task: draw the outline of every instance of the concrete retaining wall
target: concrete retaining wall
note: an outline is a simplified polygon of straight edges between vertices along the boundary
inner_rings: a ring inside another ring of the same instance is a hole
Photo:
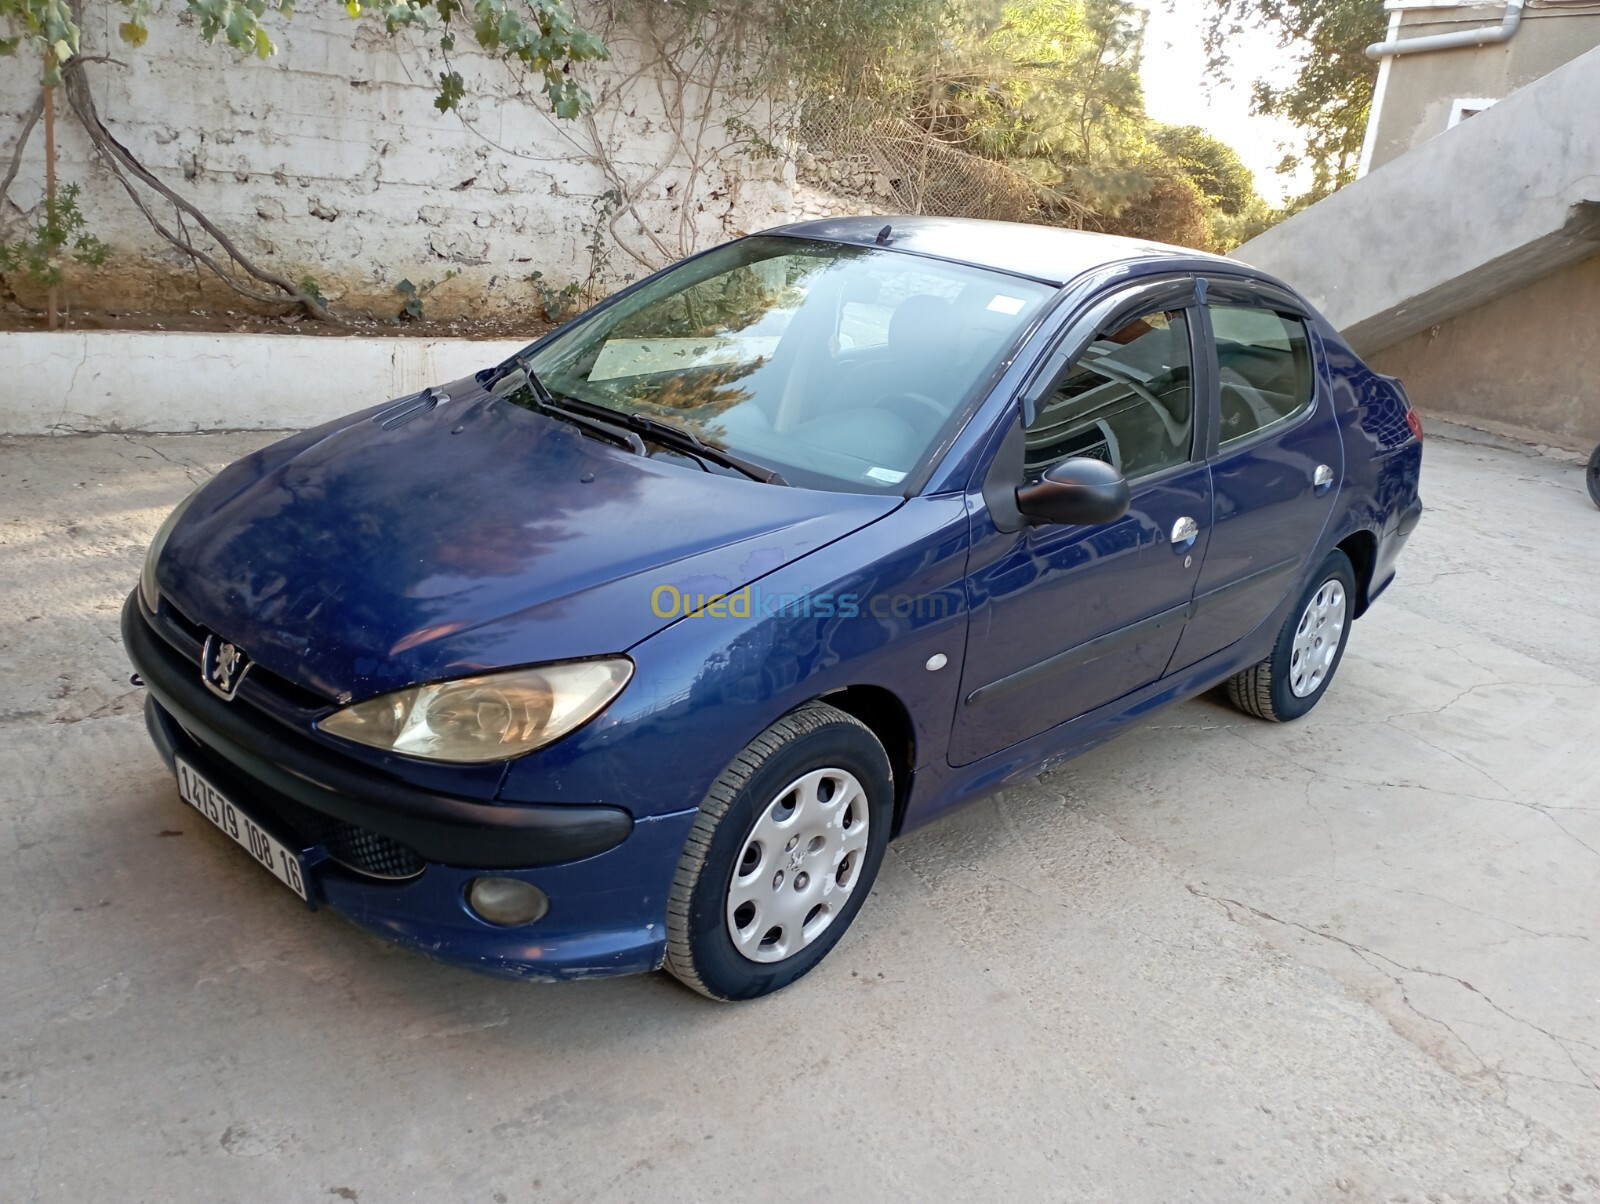
[[[1600,77],[1600,49],[1595,49],[1242,245],[1233,255],[1277,275],[1302,291],[1363,354],[1375,352],[1600,251]]]
[[[224,429],[302,429],[428,385],[446,382],[502,360],[524,341],[94,331],[0,334],[0,434],[32,435],[81,431],[128,430],[166,433]]]
[[[1438,413],[1532,431],[1560,446],[1592,449],[1600,439],[1600,267],[1599,255],[1377,351],[1368,360],[1375,369],[1404,379],[1410,396],[1426,416]]]

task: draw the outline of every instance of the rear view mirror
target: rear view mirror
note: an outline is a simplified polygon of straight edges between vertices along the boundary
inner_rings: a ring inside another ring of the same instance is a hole
[[[1099,459],[1075,458],[1063,461],[1049,469],[1038,482],[1018,488],[1016,492],[1017,507],[1033,523],[1097,525],[1113,522],[1127,514],[1131,501],[1128,483],[1115,468]]]

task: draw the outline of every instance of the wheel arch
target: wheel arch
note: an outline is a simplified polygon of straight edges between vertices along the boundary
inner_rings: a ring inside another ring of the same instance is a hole
[[[899,833],[910,796],[916,763],[915,732],[908,709],[898,696],[886,688],[870,685],[853,685],[821,695],[820,700],[852,716],[867,726],[883,746],[889,758],[894,780],[895,796],[891,838]]]
[[[1369,591],[1376,565],[1377,553],[1377,538],[1371,531],[1360,529],[1346,536],[1336,545],[1337,549],[1344,552],[1351,562],[1356,580],[1356,604],[1352,618],[1359,618],[1367,611],[1370,602]]]

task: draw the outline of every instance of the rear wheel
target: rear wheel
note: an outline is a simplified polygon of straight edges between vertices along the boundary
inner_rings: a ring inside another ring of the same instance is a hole
[[[702,803],[680,861],[668,901],[666,970],[690,987],[717,1000],[749,999],[783,988],[816,966],[837,943],[865,901],[884,854],[893,812],[892,774],[887,755],[873,733],[855,718],[824,703],[812,702],[785,716],[753,740],[720,775]]]
[[[1586,476],[1587,487],[1590,495],[1596,506],[1600,506],[1600,446],[1597,446],[1587,465]]]
[[[1327,556],[1281,629],[1271,655],[1230,679],[1224,686],[1230,703],[1244,712],[1276,723],[1301,717],[1314,707],[1329,685],[1342,657],[1353,616],[1355,585],[1352,564],[1344,552],[1336,550]]]

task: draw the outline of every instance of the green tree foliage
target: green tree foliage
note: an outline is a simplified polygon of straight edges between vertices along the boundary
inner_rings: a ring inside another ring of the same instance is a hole
[[[1316,201],[1352,180],[1358,166],[1378,65],[1364,55],[1365,47],[1383,38],[1386,26],[1383,0],[1207,0],[1210,7],[1206,44],[1214,69],[1227,70],[1232,64],[1230,46],[1244,27],[1265,27],[1277,33],[1280,45],[1292,53],[1297,71],[1292,82],[1279,88],[1258,79],[1253,88],[1253,110],[1261,115],[1283,117],[1303,130],[1303,143],[1298,153],[1288,155],[1278,169],[1287,174],[1304,167],[1310,170],[1311,185],[1306,194],[1290,204],[1289,211]]]
[[[1008,0],[986,23],[967,10],[955,36],[901,77],[919,81],[910,94],[913,116],[925,129],[976,154],[1003,162],[1039,186],[1044,219],[1215,249],[1227,249],[1267,223],[1267,208],[1254,191],[1253,178],[1232,150],[1193,126],[1170,129],[1151,122],[1145,111],[1140,75],[1145,13],[1131,0]]]
[[[1256,197],[1253,174],[1243,163],[1233,149],[1198,126],[1163,126],[1155,129],[1151,141],[1194,182],[1206,199],[1222,213],[1233,217],[1244,211]]]
[[[1125,0],[1014,0],[1004,5],[994,26],[968,25],[928,69],[925,123],[949,133],[987,156],[1019,163],[1032,162],[1039,177],[1064,184],[1070,176],[1089,184],[1096,173],[1115,169],[1139,139],[1144,120],[1138,73],[1142,27],[1137,10]]]
[[[792,87],[809,94],[823,92],[843,96],[898,93],[905,81],[896,76],[896,64],[934,53],[963,16],[957,0],[655,0],[659,4],[695,7],[719,3],[724,20],[735,15],[757,28],[762,51],[759,75],[764,83]]]
[[[1256,236],[1280,217],[1256,191],[1254,176],[1231,147],[1196,126],[1158,126],[1151,138],[1171,166],[1195,186],[1206,214],[1209,248],[1226,251]]]
[[[84,228],[86,223],[77,203],[81,191],[76,183],[65,186],[53,200],[47,202],[39,219],[15,239],[0,239],[0,272],[24,272],[37,287],[59,285],[63,281],[62,258],[67,255],[77,262],[89,266],[100,266],[109,255],[111,248]]]

